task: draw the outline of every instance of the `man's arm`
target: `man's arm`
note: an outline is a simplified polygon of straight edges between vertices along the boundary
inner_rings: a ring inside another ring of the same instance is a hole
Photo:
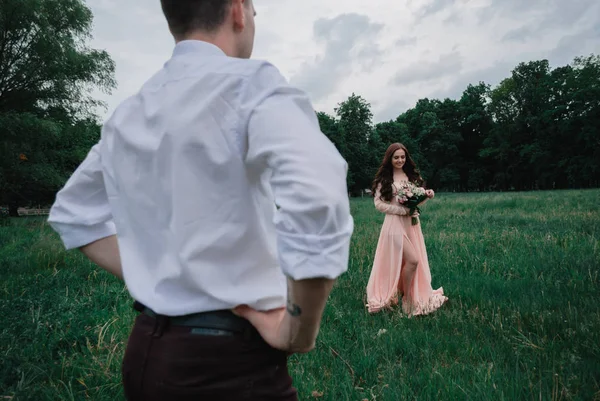
[[[83,254],[87,256],[91,261],[103,269],[123,280],[118,244],[116,235],[111,235],[111,236],[103,238],[83,246],[79,248]]]
[[[301,353],[310,351],[314,348],[319,331],[323,313],[330,293],[336,280],[325,278],[319,278],[300,280],[298,281],[288,278],[288,292],[287,311],[283,320],[284,324],[289,324],[292,328],[289,343],[286,348],[293,352],[297,352]]]
[[[90,151],[84,160],[69,179],[63,188],[57,193],[55,202],[51,209],[48,221],[52,227],[60,236],[66,249],[79,249],[94,263],[116,276],[122,278],[120,258],[115,229],[105,188],[101,166],[100,153],[101,143],[97,143]]]
[[[288,278],[288,304],[279,326],[279,334],[270,342],[281,348],[303,353],[313,348],[318,332],[323,311],[334,281],[348,269],[349,243],[353,228],[346,183],[347,164],[335,147],[320,130],[314,109],[304,93],[288,85],[275,68],[266,64],[258,73],[248,90],[251,94],[248,107],[251,112],[248,124],[248,149],[246,160],[248,166],[257,170],[269,169],[272,173],[270,182],[278,208],[275,219],[280,264],[283,272]],[[264,315],[244,309],[243,315],[260,327],[263,322]],[[269,337],[268,329],[263,329],[261,335]]]

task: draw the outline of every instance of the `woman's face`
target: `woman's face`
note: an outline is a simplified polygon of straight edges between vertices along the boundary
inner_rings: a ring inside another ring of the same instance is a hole
[[[404,150],[402,149],[398,149],[393,153],[392,158],[392,166],[396,169],[402,169],[405,163],[406,159],[406,154]]]

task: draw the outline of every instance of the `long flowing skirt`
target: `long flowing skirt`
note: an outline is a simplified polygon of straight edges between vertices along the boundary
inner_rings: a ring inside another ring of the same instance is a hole
[[[371,314],[398,304],[400,295],[402,299],[402,311],[410,316],[422,315],[430,313],[440,308],[448,299],[444,294],[443,287],[434,290],[431,286],[431,276],[425,244],[421,229],[420,221],[417,225],[411,225],[411,217],[386,214],[381,231],[367,288],[367,308]]]

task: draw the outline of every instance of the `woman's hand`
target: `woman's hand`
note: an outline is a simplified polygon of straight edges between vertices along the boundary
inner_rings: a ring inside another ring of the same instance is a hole
[[[427,197],[430,198],[434,198],[435,194],[433,190],[429,189],[425,191]]]
[[[401,208],[397,214],[401,216],[410,216],[410,209],[407,207],[401,204],[400,203],[400,208]]]

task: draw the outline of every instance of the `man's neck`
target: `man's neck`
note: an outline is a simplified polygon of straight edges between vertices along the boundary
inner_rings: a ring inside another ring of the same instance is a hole
[[[225,34],[221,32],[210,34],[203,32],[197,32],[186,35],[182,38],[176,39],[176,43],[187,40],[193,40],[200,41],[212,44],[221,49],[227,56],[232,57],[236,57],[235,47],[232,43],[232,41],[227,38]]]

